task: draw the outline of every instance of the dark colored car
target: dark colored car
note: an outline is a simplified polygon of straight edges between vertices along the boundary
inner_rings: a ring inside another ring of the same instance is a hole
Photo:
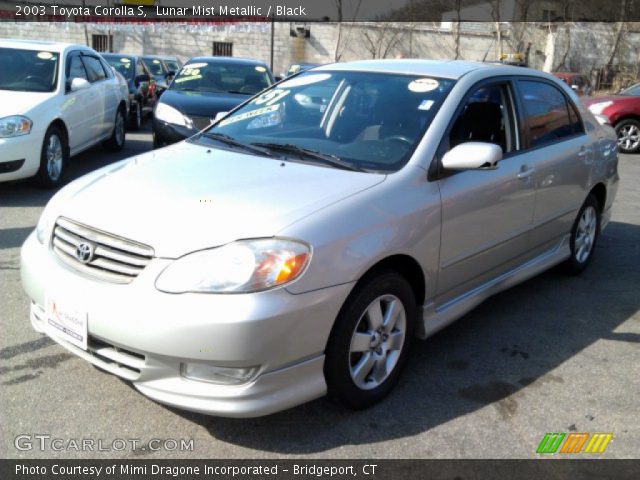
[[[626,153],[635,153],[640,151],[640,82],[622,91],[617,95],[590,97],[583,98],[583,101],[597,117],[603,117],[615,128],[618,138],[618,145],[621,152]]]
[[[150,72],[154,79],[156,84],[156,93],[158,97],[165,91],[176,72],[169,69],[163,60],[161,56],[150,56],[146,55],[146,56],[141,57],[144,64]]]
[[[591,88],[589,80],[585,75],[577,73],[565,72],[554,72],[553,75],[560,79],[565,83],[569,85],[579,96],[583,96],[591,94]]]
[[[210,125],[219,112],[228,112],[252,96],[273,84],[273,76],[266,64],[257,60],[226,57],[199,57],[190,59],[178,73],[169,87],[160,98],[154,111],[153,122],[154,148],[177,142],[191,136]]]
[[[153,110],[156,100],[155,87],[155,81],[142,61],[140,57],[134,55],[120,54],[108,54],[106,53],[102,55],[109,65],[113,67],[118,73],[120,73],[127,83],[129,94],[129,124],[131,129],[136,130],[140,128],[143,120],[144,115],[150,114]]]

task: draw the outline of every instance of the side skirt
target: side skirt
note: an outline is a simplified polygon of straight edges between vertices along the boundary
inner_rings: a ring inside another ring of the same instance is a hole
[[[435,304],[432,300],[423,306],[423,320],[416,335],[423,340],[427,338],[459,318],[493,295],[507,289],[533,277],[569,258],[570,254],[570,235],[565,235],[554,248],[512,270],[501,275],[476,288],[457,297],[436,308]]]

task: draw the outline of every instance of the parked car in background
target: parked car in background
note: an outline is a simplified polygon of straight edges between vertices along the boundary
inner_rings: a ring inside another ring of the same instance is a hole
[[[125,121],[127,114],[126,88],[121,84],[113,70],[99,54],[86,46],[40,41],[0,40],[0,142],[0,182],[36,176],[43,187],[55,187],[61,183],[70,157],[100,142],[115,151],[122,149],[125,141]]]
[[[560,79],[576,92],[580,96],[590,95],[591,91],[592,91],[588,77],[582,74],[577,73],[559,72],[554,72],[553,75]]]
[[[303,63],[297,63],[289,65],[285,71],[280,78],[286,78],[300,72],[322,65],[323,64],[317,63],[312,63],[307,62]]]
[[[618,95],[613,95],[583,98],[583,102],[587,105],[592,112],[613,126],[618,136],[618,145],[622,153],[635,153],[640,151],[640,83],[621,91]]]
[[[259,94],[190,140],[105,167],[75,181],[52,198],[22,249],[22,283],[31,301],[31,325],[80,357],[128,381],[150,398],[175,407],[216,415],[239,417],[266,415],[328,394],[352,408],[365,408],[381,400],[397,383],[415,337],[427,338],[495,294],[561,263],[571,275],[584,271],[592,260],[601,230],[608,224],[619,183],[615,132],[599,123],[570,88],[551,75],[525,68],[455,61],[390,60],[343,63],[304,72]],[[213,65],[213,59],[191,59],[163,97],[171,95],[174,84],[185,86],[180,95],[188,96],[201,79],[226,67],[240,89],[246,71],[256,63]],[[299,104],[297,98],[326,95],[323,112]],[[588,282],[576,282],[568,294]]]
[[[254,95],[273,84],[273,76],[265,63],[257,60],[226,57],[197,57],[189,60],[179,72],[167,91],[161,96],[154,111],[153,122],[153,143],[155,148],[182,140],[209,126],[220,112],[227,112]]]
[[[155,88],[155,80],[139,56],[123,54],[102,53],[102,56],[116,71],[122,75],[127,84],[127,93],[129,104],[129,125],[133,130],[137,130],[141,127],[144,116],[152,113],[156,101]]]
[[[141,58],[145,66],[153,77],[156,85],[156,96],[160,96],[168,86],[175,73],[175,72],[168,69],[161,56],[142,56]]]
[[[177,57],[173,56],[161,56],[160,58],[163,62],[168,71],[176,73],[182,68],[182,63]]]

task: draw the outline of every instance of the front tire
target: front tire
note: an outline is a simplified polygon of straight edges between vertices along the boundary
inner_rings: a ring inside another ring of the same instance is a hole
[[[61,185],[69,158],[69,151],[65,134],[58,126],[52,125],[47,131],[44,138],[41,155],[40,167],[36,176],[37,183],[41,188],[52,189]]]
[[[142,106],[139,99],[136,105],[135,109],[130,119],[129,128],[132,130],[137,131],[141,129],[143,119]]]
[[[125,127],[124,108],[120,107],[117,112],[111,137],[104,142],[104,146],[110,151],[114,152],[118,152],[122,150],[124,146],[125,140]]]
[[[622,153],[637,153],[640,149],[640,121],[633,119],[624,119],[615,125],[615,130],[618,137],[618,144],[619,148]]]
[[[601,207],[597,199],[593,194],[589,194],[580,210],[572,228],[570,242],[571,257],[564,263],[569,274],[573,275],[577,275],[583,272],[591,261],[593,257],[596,245],[600,232],[601,212]]]
[[[345,303],[339,314],[330,336],[326,351],[324,370],[329,396],[352,408],[359,409],[366,408],[380,401],[394,388],[405,364],[415,328],[417,309],[415,296],[411,287],[405,278],[391,270],[369,278],[355,289]]]

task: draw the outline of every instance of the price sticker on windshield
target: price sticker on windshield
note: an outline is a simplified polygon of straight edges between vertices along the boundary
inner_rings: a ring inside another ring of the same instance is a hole
[[[277,103],[286,96],[290,93],[290,90],[279,89],[275,89],[264,93],[251,102],[257,105],[261,105],[264,104],[269,106],[273,105]]]

